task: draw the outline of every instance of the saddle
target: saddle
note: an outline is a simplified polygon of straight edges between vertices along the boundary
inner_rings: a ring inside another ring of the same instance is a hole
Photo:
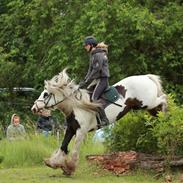
[[[105,90],[101,97],[102,99],[107,100],[107,101],[112,103],[116,102],[119,98],[119,94],[116,88],[112,86],[111,86]]]
[[[99,99],[105,109],[108,105],[109,105],[113,103],[114,104],[119,105],[115,103],[118,99],[119,99],[120,95],[118,90],[119,89],[113,86],[109,86],[103,93],[100,97]],[[90,97],[92,96],[93,92],[94,91],[90,91]]]

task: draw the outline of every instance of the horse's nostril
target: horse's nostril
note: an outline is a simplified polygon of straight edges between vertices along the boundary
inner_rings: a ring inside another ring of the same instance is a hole
[[[36,113],[36,111],[37,113],[36,108],[33,108],[31,109],[33,113]]]

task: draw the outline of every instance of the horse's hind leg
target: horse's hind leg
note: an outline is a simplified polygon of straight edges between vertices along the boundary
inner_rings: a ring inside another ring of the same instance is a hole
[[[167,106],[168,108],[167,101],[167,96],[164,94],[159,97],[160,99],[159,98],[161,106],[161,111],[165,113],[166,111],[167,113]]]
[[[160,111],[161,111],[165,113],[167,110],[167,98],[165,94],[162,95],[156,99],[156,100],[154,104],[151,108],[151,109],[148,110],[151,115],[156,116],[159,110]]]

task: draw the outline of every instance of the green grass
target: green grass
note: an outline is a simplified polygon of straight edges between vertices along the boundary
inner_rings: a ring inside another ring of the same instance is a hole
[[[72,182],[77,183],[109,183],[113,182],[118,183],[158,183],[162,182],[162,179],[157,180],[153,178],[154,174],[149,173],[140,171],[136,172],[131,172],[129,175],[117,176],[107,171],[105,171],[86,161],[85,156],[91,154],[100,154],[104,153],[104,146],[99,143],[92,143],[92,136],[90,135],[86,141],[82,144],[80,155],[80,160],[75,174],[70,177],[63,176],[61,170],[53,170],[47,167],[46,168],[42,162],[42,159],[49,156],[58,146],[58,142],[53,138],[48,139],[40,137],[33,137],[26,141],[9,142],[4,140],[0,142],[0,156],[5,157],[0,165],[0,183],[61,183],[68,183]],[[71,146],[72,148],[73,143],[72,141]]]
[[[41,136],[30,136],[29,139],[21,141],[16,141],[10,142],[6,140],[4,140],[0,141],[0,156],[2,160],[0,167],[9,168],[16,167],[41,165],[44,157],[48,157],[58,145],[57,144],[56,140],[52,137],[48,138],[45,138]]]
[[[102,171],[95,167],[88,164],[83,165],[82,163],[74,175],[70,177],[67,177],[63,176],[61,170],[54,170],[44,167],[45,166],[39,167],[23,168],[1,169],[0,172],[0,183],[61,183],[59,182],[66,183],[71,183],[69,182],[78,183],[109,183],[113,182],[118,183],[158,183],[162,182],[161,180],[157,180],[153,179],[150,175],[143,173],[133,173],[132,175],[118,176],[113,175],[107,172]]]

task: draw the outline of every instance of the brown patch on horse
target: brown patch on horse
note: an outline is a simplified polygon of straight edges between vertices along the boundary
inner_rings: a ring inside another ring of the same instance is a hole
[[[142,101],[137,100],[139,99],[133,98],[135,99],[128,98],[125,103],[125,105],[130,107],[132,109],[141,109],[143,104],[142,105]],[[144,106],[143,108],[145,108]]]
[[[147,111],[153,116],[157,116],[158,112],[161,111],[162,111],[162,105],[160,105],[156,107]]]
[[[125,99],[126,91],[127,91],[124,86],[120,85],[118,85],[114,87],[117,89],[117,90],[119,94],[121,94]]]
[[[118,115],[116,119],[117,120],[118,120],[124,116],[125,114],[129,112],[130,108],[127,106],[125,106],[124,110],[118,114]]]
[[[139,99],[133,98],[135,99],[129,98],[125,101],[125,105],[126,105],[123,111],[119,113],[116,119],[119,120],[121,118],[128,112],[132,109],[136,109],[135,110],[139,109],[146,108],[146,106],[142,107],[143,106],[142,101],[137,100]]]

